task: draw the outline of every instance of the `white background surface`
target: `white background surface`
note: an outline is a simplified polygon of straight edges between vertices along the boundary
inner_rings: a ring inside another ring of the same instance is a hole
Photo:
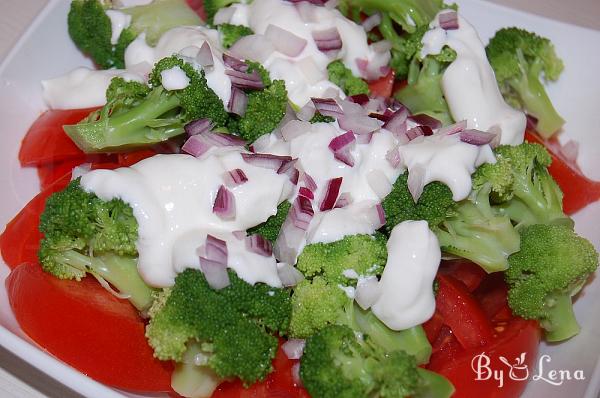
[[[23,398],[60,397],[68,398],[81,397],[74,393],[47,376],[0,348],[0,398]],[[573,0],[569,1],[559,0],[494,0],[494,2],[566,22],[600,30],[600,0]],[[0,54],[0,61],[27,27],[33,18],[45,4],[45,0],[0,0]]]

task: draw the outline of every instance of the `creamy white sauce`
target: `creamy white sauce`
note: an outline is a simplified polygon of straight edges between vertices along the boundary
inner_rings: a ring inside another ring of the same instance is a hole
[[[435,135],[418,137],[407,144],[398,147],[402,165],[407,168],[409,172],[423,172],[424,185],[434,181],[442,182],[452,190],[453,200],[457,201],[467,198],[472,188],[471,174],[483,163],[495,163],[495,158],[489,145],[477,146],[460,141],[459,136],[455,135]]]
[[[435,309],[435,299],[433,291],[433,282],[438,269],[441,258],[441,253],[437,237],[429,229],[426,221],[405,221],[394,227],[387,243],[388,257],[386,265],[378,285],[379,295],[371,309],[376,316],[392,330],[403,330],[419,325],[431,318]]]
[[[231,81],[225,73],[225,66],[222,59],[222,51],[220,45],[218,31],[202,26],[184,26],[174,28],[164,33],[160,38],[155,47],[151,47],[146,43],[145,36],[141,35],[128,46],[125,52],[125,64],[128,69],[142,62],[146,62],[153,65],[163,58],[183,52],[185,57],[189,57],[189,61],[192,63],[200,48],[207,41],[213,53],[214,66],[204,68],[207,84],[223,102],[224,106],[228,104],[231,94]]]
[[[164,88],[168,91],[176,90],[180,90],[185,88],[189,85],[190,81],[185,72],[178,66],[165,70],[161,72],[161,82]]]
[[[143,279],[150,285],[161,287],[172,285],[176,274],[186,268],[199,268],[199,259],[195,249],[203,245],[207,232],[228,242],[229,257],[228,266],[236,271],[240,278],[250,283],[263,282],[275,286],[280,286],[274,257],[263,257],[245,250],[243,241],[238,241],[231,232],[247,229],[262,222],[275,213],[289,182],[288,177],[272,170],[251,165],[243,160],[239,150],[225,149],[215,151],[200,159],[187,155],[159,155],[143,160],[129,168],[122,168],[114,170],[94,170],[82,176],[81,183],[84,189],[93,192],[104,200],[119,198],[131,205],[138,224],[139,237],[136,244],[139,254],[138,268]],[[213,204],[219,187],[224,183],[223,176],[227,171],[241,168],[248,178],[248,182],[230,189],[235,196],[236,218],[225,222],[212,212]]]
[[[106,91],[113,77],[119,76],[127,80],[144,81],[143,77],[134,73],[119,69],[99,70],[94,70],[84,67],[80,67],[63,76],[56,78],[42,81],[43,97],[48,106],[52,109],[77,109],[102,106],[106,103]]]
[[[439,20],[437,16],[430,26],[431,30],[425,34],[422,41],[423,45],[422,56],[439,53],[445,45],[455,50],[457,54],[456,60],[450,64],[444,73],[442,80],[443,91],[452,115],[455,120],[467,120],[468,127],[486,131],[500,132],[500,144],[518,145],[523,142],[526,123],[525,115],[506,104],[500,92],[492,69],[485,54],[485,47],[473,26],[459,15],[459,28],[455,30],[445,30],[439,27]]]
[[[291,102],[302,107],[312,96],[321,97],[328,88],[336,87],[325,78],[316,81],[316,74],[311,72],[312,66],[300,61],[308,59],[319,71],[325,71],[328,64],[336,59],[341,59],[354,75],[372,79],[381,76],[381,67],[386,66],[390,59],[389,51],[379,54],[368,44],[366,34],[363,28],[343,16],[338,10],[313,5],[306,2],[295,4],[279,0],[255,0],[248,4],[236,4],[230,7],[236,11],[224,10],[220,15],[231,23],[250,27],[256,34],[264,35],[269,25],[274,25],[290,32],[306,40],[307,44],[299,55],[291,57],[275,51],[264,61],[264,66],[270,71],[273,78],[285,80]],[[318,49],[312,37],[312,32],[334,28],[338,29],[342,42],[342,48],[337,54],[327,55]],[[368,61],[367,71],[361,71],[357,64],[356,59],[364,59]]]
[[[130,26],[132,18],[131,15],[126,14],[122,12],[115,10],[108,10],[104,13],[109,17],[111,24],[112,33],[111,34],[111,44],[114,45],[118,43],[119,36],[121,35],[122,31]]]
[[[127,8],[137,6],[152,4],[153,0],[113,0],[113,4],[115,7],[122,8]]]

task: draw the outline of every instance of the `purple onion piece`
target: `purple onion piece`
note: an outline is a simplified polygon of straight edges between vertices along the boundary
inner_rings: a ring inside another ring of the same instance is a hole
[[[321,30],[313,31],[312,34],[313,39],[317,47],[320,51],[325,52],[341,49],[343,44],[337,27],[333,27],[325,30]]]
[[[290,161],[293,159],[289,156],[281,156],[269,154],[257,153],[242,153],[241,155],[244,161],[255,166],[259,167],[268,168],[276,171],[280,169],[284,162]]]
[[[353,202],[353,200],[352,196],[349,192],[345,192],[340,194],[335,204],[334,208],[342,208],[347,206]]]
[[[225,65],[226,66],[236,71],[241,72],[247,72],[249,65],[243,61],[237,58],[232,56],[225,53],[224,52],[222,58]]]
[[[460,140],[463,142],[474,145],[479,146],[485,145],[491,143],[496,136],[496,134],[482,131],[474,129],[468,129],[459,133]]]
[[[235,197],[232,192],[227,189],[224,185],[221,185],[217,193],[213,206],[213,213],[223,220],[231,220],[235,218],[236,212]]]
[[[282,162],[281,166],[277,169],[277,174],[284,174],[288,176],[291,182],[295,185],[298,183],[299,177],[299,172],[295,166],[297,162],[297,159],[287,160]]]
[[[246,249],[252,252],[265,257],[271,257],[273,252],[272,243],[259,234],[255,234],[245,238],[245,245]]]
[[[300,187],[298,193],[299,196],[302,196],[310,200],[314,200],[314,195],[313,191],[312,191],[306,187]]]
[[[316,191],[318,187],[315,181],[308,173],[304,172],[302,172],[302,181],[308,189],[312,191]]]
[[[262,89],[265,87],[261,77],[255,69],[250,73],[241,72],[234,70],[226,70],[225,74],[230,78],[232,85],[242,89],[253,89],[257,90]]]
[[[320,209],[322,211],[324,211],[333,209],[338,198],[343,179],[343,177],[338,177],[329,180],[326,189],[325,194],[322,201],[321,200]]]
[[[302,357],[305,344],[305,340],[301,339],[288,339],[283,345],[282,343],[282,348],[288,359],[294,360],[298,360]]]
[[[230,285],[230,280],[227,271],[226,265],[217,262],[200,256],[200,268],[204,275],[208,284],[212,289],[219,290],[224,288]]]
[[[245,92],[238,88],[232,84],[231,91],[231,95],[228,104],[228,110],[229,112],[240,116],[244,116],[247,109],[248,102],[248,98]]]
[[[234,187],[243,184],[249,180],[246,175],[242,169],[237,168],[226,172],[225,172],[223,176],[225,183],[228,187]]]
[[[293,223],[296,227],[306,231],[314,215],[314,212],[311,201],[307,198],[298,195],[292,206],[291,211],[291,219]]]
[[[340,106],[335,99],[331,98],[311,98],[312,101],[317,111],[324,116],[328,116],[336,118],[343,115],[344,112]]]
[[[327,147],[333,152],[334,158],[351,167],[353,167],[355,162],[353,157],[350,151],[356,146],[356,139],[352,130],[333,138]]]
[[[442,127],[442,122],[437,119],[425,114],[419,114],[415,115],[412,115],[408,117],[408,119],[421,126],[426,126],[433,130],[438,129]]]
[[[200,134],[211,131],[214,126],[213,122],[207,118],[203,118],[201,119],[197,119],[190,122],[185,125],[184,128],[185,133],[190,137],[194,135]]]
[[[228,257],[228,251],[226,242],[209,234],[207,235],[204,247],[205,257],[210,260],[218,262],[222,264],[227,265]]]
[[[439,14],[439,19],[439,23],[441,28],[447,30],[455,30],[459,28],[458,15],[456,11],[450,11]]]
[[[292,57],[296,57],[303,51],[307,44],[306,40],[298,36],[287,30],[281,28],[275,25],[269,24],[266,29],[265,35],[271,42],[276,50],[285,55]]]
[[[196,56],[196,62],[203,67],[210,67],[214,66],[214,61],[212,51],[207,41],[205,41],[200,48],[198,53]]]

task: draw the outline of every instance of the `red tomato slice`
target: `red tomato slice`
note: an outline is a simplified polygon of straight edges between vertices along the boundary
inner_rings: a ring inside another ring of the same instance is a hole
[[[436,310],[442,317],[446,325],[450,327],[454,335],[463,347],[467,349],[484,346],[492,340],[493,334],[493,330],[490,321],[485,314],[475,299],[470,293],[464,284],[451,276],[447,275],[438,275],[439,288],[436,297]]]
[[[46,200],[52,193],[62,189],[70,182],[70,174],[64,175],[36,196],[8,223],[4,231],[0,237],[0,249],[3,259],[9,267],[13,268],[24,262],[37,262],[37,253],[39,246],[39,242],[42,236],[38,229],[40,215],[43,211],[45,206]]]
[[[96,108],[88,109],[64,110],[52,110],[44,112],[33,124],[28,131],[23,140],[19,153],[19,160],[22,166],[40,165],[44,163],[61,161],[76,158],[84,159],[85,155],[73,142],[65,133],[62,126],[79,122]]]
[[[206,21],[206,14],[204,10],[204,1],[202,0],[186,0],[188,5],[198,14],[203,21]]]
[[[471,350],[453,352],[445,356],[442,350],[442,356],[438,353],[433,354],[428,368],[441,374],[448,378],[456,388],[454,398],[470,398],[475,397],[498,398],[515,398],[520,396],[527,384],[526,377],[532,375],[527,373],[532,371],[534,362],[537,356],[541,333],[538,324],[533,321],[528,321],[518,318],[513,318],[510,322],[497,325],[498,337],[489,345]],[[487,371],[503,371],[502,387],[494,377],[486,378],[492,375]],[[512,376],[508,367],[501,358],[513,365]],[[479,380],[474,370],[481,369]],[[448,349],[452,349],[451,344]]]
[[[466,286],[469,291],[474,291],[480,284],[486,276],[487,274],[480,266],[470,261],[462,259],[457,260],[450,260],[442,261],[439,272],[442,274],[447,274],[460,281]]]
[[[572,214],[589,204],[600,200],[600,182],[592,180],[583,175],[577,166],[572,164],[564,159],[562,155],[553,150],[551,143],[545,141],[535,133],[528,131],[526,133],[526,140],[530,142],[536,142],[545,146],[552,155],[552,162],[549,171],[560,187],[563,192],[563,207],[566,214]]]
[[[372,95],[377,95],[385,97],[391,97],[395,79],[395,71],[391,69],[388,73],[377,80],[372,81],[368,82],[370,91]]]
[[[145,325],[134,308],[125,300],[120,300],[105,290],[92,278],[84,278],[81,282],[61,280],[43,272],[38,264],[24,263],[13,270],[5,282],[11,307],[23,331],[44,349],[90,377],[110,386],[141,392],[169,391],[172,364],[154,359],[152,350],[145,339]]]

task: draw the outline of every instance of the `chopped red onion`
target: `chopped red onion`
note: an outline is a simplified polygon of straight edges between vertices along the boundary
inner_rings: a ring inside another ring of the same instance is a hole
[[[381,40],[370,45],[370,46],[374,52],[379,53],[384,53],[391,50],[392,48],[392,43],[386,40]],[[385,69],[380,69],[380,71],[383,75],[388,74],[389,70],[387,66],[382,66],[382,68],[387,68]]]
[[[252,73],[241,72],[234,70],[226,70],[225,73],[230,79],[232,85],[242,89],[255,89],[257,90],[262,89],[265,87],[261,77],[256,70],[253,70]]]
[[[232,56],[225,53],[223,53],[222,58],[225,65],[226,66],[236,71],[241,72],[247,72],[249,65],[245,62],[237,58]]]
[[[296,57],[303,51],[307,44],[306,40],[298,36],[287,30],[281,28],[275,25],[269,24],[266,29],[265,35],[271,42],[276,50],[285,55],[292,57]]]
[[[282,343],[282,348],[288,359],[294,360],[301,359],[305,345],[305,340],[301,339],[290,339],[283,344]]]
[[[227,265],[228,257],[228,252],[227,245],[226,241],[222,240],[211,235],[207,233],[207,235],[204,247],[205,258],[222,264]]]
[[[228,104],[228,110],[229,112],[243,117],[247,109],[248,102],[248,98],[245,92],[238,88],[232,84],[230,98]]]
[[[353,200],[352,196],[349,192],[345,192],[340,194],[335,204],[334,208],[342,208],[347,206],[353,202]]]
[[[381,23],[382,17],[380,13],[376,12],[364,20],[361,24],[362,26],[366,32],[370,32],[370,31]]]
[[[467,125],[467,120],[463,120],[458,122],[451,125],[439,128],[434,134],[439,135],[452,135],[458,133],[459,133],[465,129],[466,129]]]
[[[199,157],[212,147],[239,146],[245,146],[245,141],[238,137],[230,134],[209,132],[204,133],[198,134],[189,137],[182,147],[182,151],[194,156]]]
[[[349,100],[362,106],[363,106],[369,103],[370,99],[368,95],[364,94],[356,94],[358,95],[349,96],[348,98]]]
[[[299,177],[299,171],[295,166],[297,162],[297,159],[291,159],[293,160],[284,161],[278,169],[276,174],[284,174],[288,176],[291,182],[295,185],[298,183]]]
[[[221,185],[217,193],[213,206],[213,212],[220,218],[224,220],[230,220],[235,218],[236,212],[235,197],[232,192],[227,189],[224,185]]]
[[[370,133],[361,134],[356,136],[356,140],[357,144],[363,144],[365,145],[370,143],[372,139],[374,132],[368,132]]]
[[[386,176],[381,170],[376,169],[371,171],[367,174],[367,182],[371,188],[380,199],[384,199],[392,190],[392,186]]]
[[[312,36],[318,49],[323,52],[342,49],[342,40],[337,27],[333,27],[328,29],[322,30],[317,30],[312,32]]]
[[[245,243],[246,249],[252,252],[265,257],[271,257],[273,252],[271,242],[269,241],[259,234],[255,234],[245,238]]]
[[[415,203],[417,202],[421,195],[423,191],[425,183],[424,181],[425,175],[425,170],[419,166],[414,166],[409,172],[407,183],[408,188]]]
[[[343,177],[338,177],[329,180],[325,192],[323,199],[320,205],[320,210],[323,211],[330,210],[334,208],[337,199],[339,194],[343,179]]]
[[[376,276],[371,276],[367,278],[360,278],[357,284],[355,292],[355,300],[358,305],[364,310],[368,310],[376,302],[379,297],[380,293],[378,280]]]
[[[397,168],[400,164],[401,162],[401,158],[399,150],[397,146],[392,149],[389,150],[386,154],[386,158],[390,164],[393,168]]]
[[[312,177],[307,173],[303,171],[302,176],[302,181],[308,189],[314,192],[316,191],[318,187],[316,183]]]
[[[420,136],[428,136],[433,134],[433,130],[430,127],[426,126],[417,126],[410,129],[406,132],[406,135],[410,141]]]
[[[210,67],[214,66],[214,61],[212,52],[210,46],[206,40],[200,48],[195,58],[196,62],[203,67]]]
[[[385,66],[381,66],[379,70],[379,77],[388,75],[391,71],[391,67],[387,65],[383,65]],[[381,53],[388,51],[389,50],[382,50],[387,47],[385,46],[383,46],[375,48],[375,45],[373,45],[375,51]]]
[[[305,133],[311,129],[310,123],[306,121],[291,120],[282,127],[281,132],[282,136],[285,141],[289,142],[295,138]]]
[[[408,111],[404,106],[398,110],[392,113],[388,121],[384,123],[383,127],[391,132],[394,136],[398,137],[406,134],[407,130],[407,126],[406,122],[408,115]]]
[[[294,286],[301,282],[304,278],[303,274],[293,266],[286,263],[277,264],[278,271],[278,275],[280,279],[283,286],[288,287]]]
[[[207,118],[203,118],[201,119],[197,119],[190,122],[185,125],[184,128],[185,131],[188,136],[191,136],[204,133],[211,131],[214,126],[213,122]]]
[[[415,115],[412,115],[407,118],[420,126],[426,126],[430,128],[432,130],[438,129],[442,127],[442,122],[437,119],[425,114],[419,114]]]
[[[317,111],[324,116],[328,116],[336,118],[344,114],[342,109],[335,99],[331,98],[311,98],[312,101]]]
[[[296,227],[306,231],[314,215],[314,211],[310,200],[302,196],[298,196],[294,202],[291,209],[291,218],[292,222]]]
[[[526,128],[532,130],[536,130],[537,128],[538,119],[532,115],[526,114]]]
[[[493,141],[497,134],[482,131],[474,129],[468,129],[461,131],[459,136],[461,141],[466,143],[478,146],[486,145]]]
[[[270,41],[265,36],[256,34],[242,37],[234,43],[234,44],[229,50],[232,55],[241,59],[250,59],[255,60],[263,64],[275,50]]]
[[[447,30],[455,30],[459,28],[458,15],[456,11],[445,12],[440,14],[438,18],[439,18],[439,23],[441,28]]]
[[[284,0],[292,3],[297,3],[306,2],[314,5],[321,6],[325,5],[326,1],[327,0]]]
[[[286,162],[293,159],[289,156],[281,156],[269,154],[259,153],[242,153],[241,155],[244,161],[255,166],[260,167],[273,169],[275,171],[279,170],[282,165]]]
[[[355,61],[357,66],[361,72],[361,73],[364,77],[367,73],[368,67],[368,60],[366,59],[360,58],[356,58]]]
[[[219,290],[224,288],[230,285],[230,281],[226,265],[213,260],[208,259],[200,256],[200,268],[204,275],[208,284],[212,289]]]
[[[380,224],[379,228],[380,227],[384,225],[385,225],[386,221],[385,213],[381,203],[380,203],[375,206],[375,209],[377,213]]]
[[[187,153],[195,157],[199,157],[214,146],[210,144],[203,138],[203,134],[199,134],[189,137],[182,147],[182,151]]]
[[[242,169],[237,168],[226,172],[225,172],[223,176],[225,183],[228,187],[234,187],[243,184],[249,180],[246,175]]]
[[[237,231],[233,231],[232,233],[236,239],[240,240],[245,239],[246,235],[246,231],[239,230]]]
[[[332,139],[328,147],[334,153],[334,158],[351,167],[354,166],[354,159],[350,151],[355,148],[356,142],[356,138],[351,130]]]
[[[308,122],[309,121],[313,118],[316,112],[316,109],[312,101],[305,103],[305,105],[297,112],[296,111],[296,115],[299,120]]]
[[[302,196],[310,200],[313,200],[314,198],[314,194],[311,190],[306,187],[300,187],[299,190],[298,195],[301,196]]]
[[[370,117],[366,115],[348,115],[344,114],[338,118],[338,122],[341,129],[348,131],[352,131],[358,135],[369,133],[380,129],[381,125],[379,121]]]

